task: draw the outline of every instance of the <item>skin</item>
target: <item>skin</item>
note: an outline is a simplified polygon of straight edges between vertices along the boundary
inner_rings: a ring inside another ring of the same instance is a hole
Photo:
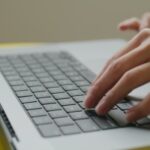
[[[141,19],[136,18],[132,18],[124,21],[120,23],[118,27],[121,31],[132,30],[138,31],[137,35],[132,38],[122,49],[115,54],[109,60],[106,64],[102,71],[93,82],[90,88],[87,93],[84,103],[86,108],[95,108],[97,114],[101,115],[105,115],[111,108],[125,97],[129,93],[134,89],[146,83],[150,82],[150,13],[145,13]],[[126,115],[128,122],[133,122],[137,120],[150,114],[150,92],[143,100],[129,110]]]

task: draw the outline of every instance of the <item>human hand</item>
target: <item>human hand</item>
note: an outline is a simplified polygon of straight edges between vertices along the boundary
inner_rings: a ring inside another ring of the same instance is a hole
[[[135,18],[131,18],[124,21],[119,24],[118,28],[122,31],[131,30],[140,31],[145,28],[150,28],[150,12],[146,13],[140,18],[142,19]]]
[[[150,81],[150,29],[144,29],[141,31],[133,38],[118,52],[109,60],[104,68],[100,74],[92,84],[90,88],[87,93],[87,95],[84,102],[87,108],[91,108],[95,107],[96,112],[100,115],[104,115],[117,103],[121,100],[130,92],[137,87],[146,83]],[[136,105],[131,108],[127,113],[126,117],[129,122],[133,122],[137,120],[150,114],[150,94],[148,94],[143,101],[140,102]]]

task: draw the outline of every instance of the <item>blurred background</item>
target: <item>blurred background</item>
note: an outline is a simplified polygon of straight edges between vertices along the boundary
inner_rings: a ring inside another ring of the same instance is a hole
[[[140,17],[144,13],[150,10],[150,0],[0,0],[0,42],[48,42],[71,41],[88,40],[112,38],[123,38],[128,39],[132,37],[135,33],[122,33],[117,30],[117,26],[119,22],[127,18],[134,16]]]

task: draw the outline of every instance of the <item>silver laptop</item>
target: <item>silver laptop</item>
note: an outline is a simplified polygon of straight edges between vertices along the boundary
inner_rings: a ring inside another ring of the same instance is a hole
[[[57,50],[59,51],[53,51],[38,52],[35,50],[26,54],[24,49],[24,53],[9,54],[0,56],[0,103],[1,123],[6,134],[12,149],[19,150],[66,150],[82,150],[101,149],[105,150],[110,149],[124,149],[147,145],[149,144],[150,138],[150,134],[149,130],[150,126],[150,119],[146,117],[132,124],[127,124],[125,118],[125,114],[128,109],[133,106],[135,102],[133,99],[125,98],[119,103],[105,116],[97,116],[94,110],[85,110],[83,103],[84,97],[92,81],[96,75],[87,67],[71,54],[65,51]]]

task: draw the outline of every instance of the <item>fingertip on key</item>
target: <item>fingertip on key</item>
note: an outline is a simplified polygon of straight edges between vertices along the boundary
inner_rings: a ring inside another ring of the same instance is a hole
[[[86,98],[84,100],[84,106],[87,108],[91,108],[92,106],[91,101],[92,101],[90,97],[91,96],[86,96]]]
[[[105,107],[101,106],[97,106],[95,109],[96,113],[101,116],[105,115],[107,113]]]
[[[131,123],[135,121],[134,116],[134,112],[127,112],[126,114],[126,118],[129,123]]]

